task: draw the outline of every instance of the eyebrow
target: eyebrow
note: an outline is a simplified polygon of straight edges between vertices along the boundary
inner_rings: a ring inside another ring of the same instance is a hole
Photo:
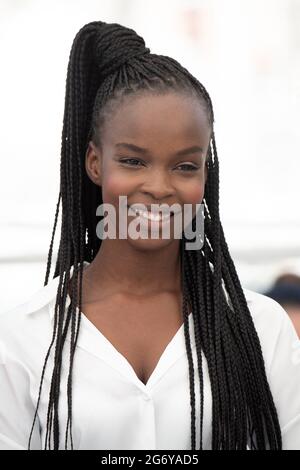
[[[114,146],[119,147],[123,147],[133,151],[141,153],[145,155],[150,155],[150,151],[148,149],[142,148],[133,144],[123,142],[119,143],[118,143]],[[179,151],[174,154],[177,156],[181,156],[188,155],[194,153],[200,152],[203,153],[203,148],[199,146],[194,146],[187,148]]]

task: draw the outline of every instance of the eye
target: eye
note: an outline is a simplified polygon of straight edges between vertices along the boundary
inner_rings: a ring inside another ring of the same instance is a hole
[[[193,165],[185,164],[181,164],[183,165],[180,165],[176,168],[186,168],[182,171],[195,171],[199,169],[199,168]]]
[[[142,162],[140,160],[132,158],[128,158],[120,160],[119,159],[120,162],[126,164],[124,165],[133,166],[140,166],[134,163],[137,163],[135,162],[142,164]]]

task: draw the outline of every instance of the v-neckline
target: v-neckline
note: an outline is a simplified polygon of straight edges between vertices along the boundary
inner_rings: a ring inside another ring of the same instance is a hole
[[[182,334],[183,339],[182,331],[184,328],[184,323],[179,327],[163,351],[158,360],[146,383],[146,384],[138,377],[133,367],[129,361],[111,342],[94,323],[90,321],[86,315],[81,310],[81,318],[91,333],[95,338],[100,337],[106,347],[118,360],[119,364],[123,363],[133,380],[143,388],[147,388],[151,387],[153,381],[158,372],[157,370],[167,365],[171,359],[172,355],[178,344],[178,339]],[[191,334],[192,325],[191,324],[192,312],[190,312],[188,317],[189,321],[191,340],[191,345],[194,346],[193,336]],[[182,347],[178,350],[182,355]],[[70,296],[68,300],[70,303]]]
[[[146,384],[138,377],[133,367],[124,355],[116,349],[116,348],[100,330],[87,317],[82,311],[81,314],[81,325],[79,332],[76,346],[103,361],[123,376],[127,380],[132,382],[145,393],[151,390],[155,385],[164,375],[170,367],[176,363],[186,352],[184,329],[184,322],[179,328],[166,346],[147,381]],[[188,315],[189,323],[191,349],[195,348],[194,329],[194,324],[192,312]],[[54,322],[54,312],[55,298],[48,304],[50,319]],[[66,310],[72,301],[69,294],[66,295]],[[71,333],[69,328],[66,337],[66,341],[70,342]],[[76,309],[79,310],[77,305]]]
[[[180,326],[166,346],[147,381],[146,384],[138,377],[133,367],[125,356],[115,347],[95,324],[89,320],[87,316],[81,310],[81,321],[86,328],[80,328],[76,346],[99,358],[104,361],[128,379],[132,381],[144,392],[151,389],[170,367],[181,357],[186,354],[186,350],[184,328],[184,323]],[[188,313],[191,348],[195,348],[194,328],[194,324],[192,312]],[[55,297],[49,305],[49,311],[52,322],[54,314],[53,309],[55,303]],[[71,302],[71,297],[67,291],[66,300],[66,310]],[[66,341],[70,341],[70,328],[66,337]],[[90,263],[84,261],[84,266],[87,267]],[[73,266],[70,273],[73,274]],[[76,309],[79,310],[77,305]]]

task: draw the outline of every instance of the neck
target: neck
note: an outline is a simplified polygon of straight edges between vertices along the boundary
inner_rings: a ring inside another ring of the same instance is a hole
[[[96,288],[97,285],[101,286],[101,292],[121,292],[125,294],[137,296],[144,296],[158,294],[165,291],[181,291],[180,252],[180,240],[176,240],[167,246],[157,250],[139,250],[133,247],[125,240],[113,240],[107,239],[102,241],[101,246],[95,258],[92,262],[85,270],[85,274],[86,280]]]

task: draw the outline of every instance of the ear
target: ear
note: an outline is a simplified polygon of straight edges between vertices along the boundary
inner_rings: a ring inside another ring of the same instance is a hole
[[[90,141],[85,155],[85,167],[87,174],[91,180],[98,186],[102,186],[102,176],[101,171],[102,155],[101,150],[97,147],[95,145],[92,141]]]

